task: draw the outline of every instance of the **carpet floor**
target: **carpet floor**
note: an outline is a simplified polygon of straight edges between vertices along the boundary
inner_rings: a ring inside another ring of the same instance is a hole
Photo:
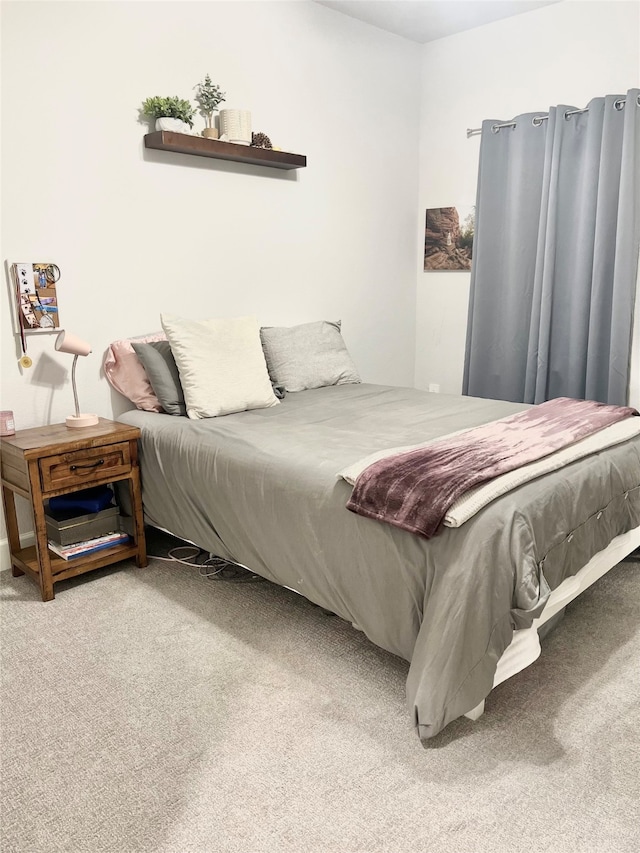
[[[0,848],[4,853],[392,853],[532,853],[636,853],[640,847],[640,562],[623,562],[568,607],[565,618],[545,640],[540,660],[494,690],[479,721],[456,720],[423,749],[403,702],[407,663],[377,648],[350,625],[292,593],[265,582],[245,583],[205,579],[197,568],[153,560],[145,570],[126,563],[56,584],[56,601],[43,604],[33,582],[1,572],[2,642]]]

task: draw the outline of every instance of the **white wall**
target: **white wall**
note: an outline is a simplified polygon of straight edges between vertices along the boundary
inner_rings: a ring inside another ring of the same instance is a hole
[[[342,318],[345,340],[367,381],[412,384],[414,355],[415,223],[419,96],[419,46],[309,2],[2,3],[3,260],[55,260],[63,270],[58,292],[63,326],[92,342],[95,353],[77,366],[81,408],[109,416],[113,398],[99,367],[110,340],[158,329],[161,310],[200,318],[252,313],[264,324],[287,324],[323,318]],[[254,129],[267,132],[276,146],[308,156],[308,168],[285,173],[189,156],[144,151],[142,138],[148,127],[138,122],[138,107],[146,96],[175,94],[193,99],[193,88],[208,72],[227,94],[225,106],[251,109]],[[54,353],[52,336],[28,341],[35,367],[21,374],[9,322],[7,287],[2,288],[2,407],[14,409],[18,428],[63,420],[72,403],[68,372],[71,358]]]
[[[418,224],[419,243],[418,254],[415,385],[426,389],[429,383],[439,383],[442,392],[460,394],[463,371],[470,273],[458,272],[422,272],[425,210],[429,207],[474,204],[475,199],[480,136],[466,138],[466,129],[479,127],[484,119],[508,120],[519,113],[546,109],[560,102],[582,107],[593,97],[625,91],[640,81],[640,5],[636,2],[562,2],[427,44],[423,47],[420,143],[420,194]]]
[[[160,329],[160,311],[202,318],[251,314],[270,326],[341,317],[344,337],[365,381],[412,385],[414,368],[415,276],[420,47],[311,2],[2,2],[2,260],[51,260],[63,270],[58,289],[62,326],[93,343],[93,354],[78,363],[80,408],[108,417],[129,407],[109,386],[101,371],[102,356],[111,340]],[[208,72],[227,94],[225,106],[250,109],[255,130],[262,130],[281,148],[308,156],[306,169],[284,172],[189,156],[145,151],[138,108],[147,95],[176,95],[193,99],[194,87]],[[54,336],[32,336],[27,345],[35,366],[22,372],[10,321],[8,286],[0,288],[1,408],[14,410],[17,429],[62,421],[74,409],[69,377],[72,357],[54,352]]]

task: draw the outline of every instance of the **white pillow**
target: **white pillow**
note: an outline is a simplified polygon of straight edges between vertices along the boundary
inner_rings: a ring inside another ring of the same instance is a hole
[[[228,319],[215,319],[199,322],[163,313],[161,321],[177,365],[184,394],[188,417],[194,419],[213,417],[251,409],[274,406],[279,402],[273,392],[261,344],[258,321],[252,316]]]

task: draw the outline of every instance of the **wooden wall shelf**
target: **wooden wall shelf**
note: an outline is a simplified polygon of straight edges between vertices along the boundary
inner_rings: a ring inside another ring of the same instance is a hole
[[[233,161],[249,164],[288,170],[306,167],[306,156],[286,152],[241,145],[197,136],[166,131],[157,131],[144,136],[145,147],[147,148]]]

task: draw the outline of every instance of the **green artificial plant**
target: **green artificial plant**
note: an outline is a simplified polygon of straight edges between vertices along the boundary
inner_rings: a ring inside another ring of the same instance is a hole
[[[177,97],[164,97],[155,96],[146,99],[143,103],[141,109],[142,113],[155,119],[163,117],[169,117],[178,119],[186,123],[192,128],[195,110],[189,101]]]
[[[205,117],[208,127],[213,127],[213,114],[218,108],[219,104],[225,100],[226,93],[222,92],[217,84],[213,84],[208,73],[203,81],[196,86],[196,99],[199,105],[201,114]]]

